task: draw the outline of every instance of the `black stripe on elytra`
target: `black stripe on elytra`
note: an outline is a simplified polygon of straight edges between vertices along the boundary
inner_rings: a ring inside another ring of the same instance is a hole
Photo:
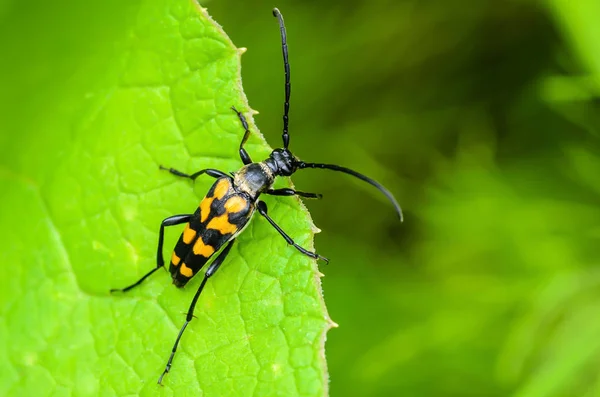
[[[202,236],[203,242],[210,245],[214,247],[215,246],[217,242],[221,242],[227,238],[225,237],[230,235],[228,234],[224,235],[220,232],[218,230],[212,229],[206,229]]]
[[[251,205],[249,199],[247,202],[249,205],[244,209],[238,212],[230,213],[228,215],[228,219],[230,223],[238,226],[241,228],[248,220],[254,209],[252,203]]]

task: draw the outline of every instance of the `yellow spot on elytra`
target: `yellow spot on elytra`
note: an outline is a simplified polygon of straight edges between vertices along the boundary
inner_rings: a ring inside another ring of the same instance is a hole
[[[214,197],[207,197],[202,200],[200,206],[201,222],[204,222],[207,218],[210,213],[210,208],[212,203],[214,199]]]
[[[193,271],[189,267],[188,268],[184,262],[181,264],[180,273],[188,278],[193,276]]]
[[[205,245],[201,238],[199,238],[194,245],[193,250],[194,254],[198,255],[202,255],[202,256],[207,258],[211,256],[215,251],[213,247],[209,245]]]
[[[213,229],[218,231],[222,234],[229,234],[234,233],[238,229],[236,225],[229,223],[228,219],[228,215],[227,213],[213,218],[208,224],[206,229]]]
[[[215,196],[219,200],[223,198],[229,189],[230,187],[230,183],[229,179],[225,178],[221,179],[220,179],[214,191],[214,198]]]
[[[233,196],[228,199],[224,205],[225,209],[229,212],[235,213],[240,211],[246,208],[247,206],[247,201],[243,198],[239,196]]]
[[[196,231],[190,228],[190,224],[188,223],[185,228],[183,232],[183,242],[186,244],[191,244],[191,243],[194,239],[196,235]]]
[[[178,266],[181,260],[176,254],[174,251],[172,254],[171,262],[174,266]]]

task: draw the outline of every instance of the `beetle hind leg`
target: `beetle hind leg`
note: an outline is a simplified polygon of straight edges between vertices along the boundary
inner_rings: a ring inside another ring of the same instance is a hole
[[[219,268],[228,254],[235,240],[231,240],[228,244],[208,268],[200,285],[196,293],[193,298],[186,316],[186,320],[179,332],[164,370],[158,380],[158,384],[162,384],[162,381],[165,375],[170,371],[177,348],[181,338],[187,326],[194,317],[194,310],[199,297],[202,292],[205,285],[209,278],[213,276]]]

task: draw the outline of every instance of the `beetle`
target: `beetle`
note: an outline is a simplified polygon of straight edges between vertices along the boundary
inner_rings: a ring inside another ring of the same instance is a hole
[[[307,198],[321,198],[320,194],[298,191],[288,188],[272,189],[276,176],[289,177],[300,169],[313,168],[327,169],[351,175],[372,185],[384,194],[393,205],[401,222],[402,211],[396,199],[383,185],[372,179],[351,169],[336,165],[304,162],[292,154],[289,149],[288,117],[291,86],[286,31],[282,15],[276,7],[273,12],[279,23],[283,55],[285,78],[285,96],[283,122],[283,148],[274,149],[266,160],[254,163],[244,146],[251,133],[245,116],[234,107],[230,108],[236,113],[245,132],[239,147],[239,154],[244,167],[230,174],[214,169],[203,169],[192,174],[187,174],[172,168],[159,167],[177,176],[193,180],[204,174],[217,179],[193,214],[174,215],[163,220],[160,226],[156,261],[158,265],[134,283],[122,289],[112,289],[111,292],[126,292],[137,286],[156,271],[164,267],[163,249],[164,231],[166,227],[182,224],[186,225],[173,251],[170,262],[169,271],[176,287],[183,287],[218,253],[216,257],[208,267],[201,283],[191,302],[185,321],[178,334],[164,370],[158,380],[159,385],[166,374],[170,371],[177,348],[183,333],[193,317],[194,309],[208,279],[214,275],[227,257],[238,234],[242,231],[256,211],[267,220],[286,241],[301,253],[317,260],[328,262],[327,258],[305,249],[299,245],[269,216],[266,203],[258,199],[261,194],[277,196],[297,196]]]

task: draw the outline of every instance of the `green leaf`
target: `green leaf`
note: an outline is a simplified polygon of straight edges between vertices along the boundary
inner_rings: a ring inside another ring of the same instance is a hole
[[[328,393],[324,345],[325,331],[332,326],[324,305],[316,263],[291,248],[264,219],[257,217],[240,237],[220,271],[209,281],[195,309],[196,318],[186,330],[163,388],[157,382],[201,277],[194,278],[183,290],[173,287],[168,272],[160,271],[137,288],[123,295],[109,295],[109,289],[126,286],[154,267],[159,221],[172,214],[193,212],[213,180],[203,176],[193,185],[158,169],[159,163],[187,171],[210,167],[230,172],[241,166],[237,151],[244,130],[230,107],[234,105],[247,114],[253,133],[246,147],[256,161],[265,158],[270,149],[252,122],[250,109],[241,88],[240,53],[200,6],[188,0],[141,0],[127,4],[114,0],[100,3],[63,2],[61,7],[47,2],[19,3],[3,8],[0,41],[8,61],[0,67],[2,78],[1,106],[6,112],[0,143],[0,245],[0,395],[136,395],[319,396]],[[271,215],[302,246],[313,249],[314,224],[299,200],[266,198]],[[182,227],[167,229],[165,257],[175,242]],[[264,10],[264,24],[272,23],[274,35],[279,31],[268,10]]]

